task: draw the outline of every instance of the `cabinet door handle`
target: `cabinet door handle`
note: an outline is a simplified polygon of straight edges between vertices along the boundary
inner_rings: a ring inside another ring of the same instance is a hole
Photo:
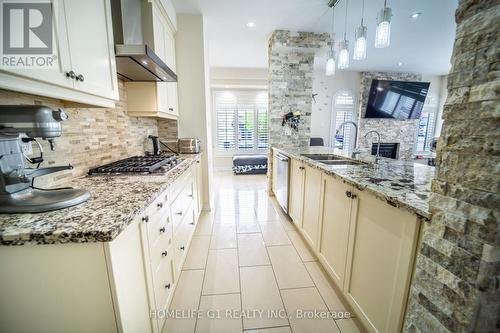
[[[142,216],[142,221],[147,223],[148,221],[149,223],[149,217],[148,216],[144,216],[143,218]]]
[[[160,233],[164,233],[166,231],[165,227],[163,227],[159,229]]]
[[[66,72],[66,76],[72,79],[75,79],[76,77],[76,76],[75,72],[71,70],[72,71]]]
[[[180,249],[181,250],[185,250],[185,246],[181,246]]]
[[[199,164],[201,162],[198,160],[195,162]]]
[[[78,81],[79,81],[83,82],[84,80],[84,76],[81,74],[80,74],[74,78]]]
[[[352,196],[352,192],[350,191],[346,191],[346,196],[349,198],[353,197]]]
[[[195,225],[195,223],[193,222],[188,223],[191,225]]]
[[[162,208],[163,206],[163,202],[162,204],[161,202],[157,204],[158,209],[159,208]]]
[[[182,214],[182,211],[175,213],[180,216],[182,216],[183,212]]]
[[[161,253],[162,257],[166,257],[168,253],[166,252],[168,251],[164,251]]]
[[[169,111],[173,112],[175,110],[173,108],[169,108]]]
[[[300,171],[301,170],[302,170],[306,169],[302,166],[299,166]]]
[[[166,289],[170,289],[171,285],[170,283],[166,284],[165,287]]]
[[[193,194],[188,194],[188,197],[192,198],[193,196]]]

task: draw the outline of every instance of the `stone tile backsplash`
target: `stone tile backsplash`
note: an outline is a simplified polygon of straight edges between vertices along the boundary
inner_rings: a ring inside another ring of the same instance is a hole
[[[74,166],[73,170],[55,173],[37,178],[36,186],[50,186],[55,185],[75,177],[85,175],[89,168],[106,163],[132,156],[144,154],[144,145],[147,135],[158,135],[158,121],[153,118],[146,118],[128,117],[127,112],[126,93],[122,81],[119,81],[120,99],[116,104],[116,108],[95,108],[82,106],[72,107],[66,107],[65,103],[60,100],[4,90],[0,90],[0,105],[41,104],[54,108],[63,108],[69,116],[68,120],[62,123],[63,135],[55,140],[56,144],[56,150],[51,152],[46,141],[41,140],[44,151],[44,161],[41,167],[70,164]],[[176,134],[177,130],[172,130],[171,126],[176,128],[176,120],[175,123],[162,123],[160,133],[166,132]]]

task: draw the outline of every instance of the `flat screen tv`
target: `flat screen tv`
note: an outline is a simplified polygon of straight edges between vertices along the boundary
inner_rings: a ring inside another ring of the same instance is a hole
[[[380,118],[399,119],[403,120],[419,118],[424,104],[430,83],[426,82],[392,81],[388,80],[373,80],[371,86],[366,111],[365,118]]]

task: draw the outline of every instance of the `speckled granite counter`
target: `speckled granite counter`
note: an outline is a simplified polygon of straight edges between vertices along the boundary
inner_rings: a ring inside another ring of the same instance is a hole
[[[309,165],[320,169],[326,173],[340,178],[346,182],[351,184],[360,190],[368,190],[376,196],[394,206],[402,208],[414,213],[426,219],[430,219],[429,205],[428,203],[431,192],[431,182],[434,176],[434,168],[426,165],[417,164],[411,161],[405,161],[393,160],[382,158],[378,165],[335,165],[337,166],[326,165],[303,156],[300,154],[316,154],[333,153],[332,149],[321,147],[312,147],[304,149],[282,149],[275,147],[272,148],[290,157],[301,160]]]
[[[182,155],[183,161],[163,175],[121,175],[109,176],[101,175],[89,176],[75,179],[64,185],[85,189],[91,192],[92,197],[86,202],[76,206],[44,213],[32,214],[0,214],[0,245],[7,245],[101,242],[111,241],[132,222],[135,216],[143,211],[150,204],[176,179],[196,161],[198,155]]]

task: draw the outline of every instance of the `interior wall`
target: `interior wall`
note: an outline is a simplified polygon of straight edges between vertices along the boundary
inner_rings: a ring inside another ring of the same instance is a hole
[[[41,167],[73,164],[74,169],[55,173],[36,178],[36,186],[51,186],[58,185],[73,178],[88,174],[89,168],[108,163],[131,156],[144,154],[147,135],[158,135],[157,119],[128,117],[127,112],[126,92],[122,81],[118,81],[120,98],[115,108],[65,107],[64,103],[60,100],[4,90],[0,90],[0,105],[31,105],[36,104],[48,106],[55,109],[62,108],[69,116],[68,120],[62,123],[62,136],[56,139],[56,151],[51,151],[48,144],[45,140],[40,140],[44,151],[44,161]],[[38,151],[34,147],[34,152]]]
[[[180,114],[178,120],[178,135],[185,138],[192,137],[199,138],[201,141],[203,177],[203,203],[205,209],[209,209],[211,200],[210,183],[212,179],[210,161],[212,150],[210,138],[210,105],[207,105],[207,100],[206,96],[208,89],[206,82],[205,43],[203,17],[199,15],[178,14],[177,21],[178,30],[176,36],[176,60],[178,79],[178,93]]]
[[[417,119],[406,120],[386,119],[374,119],[364,118],[367,103],[372,81],[374,79],[408,81],[421,81],[422,75],[414,73],[392,72],[361,72],[361,77],[359,94],[358,135],[358,147],[361,151],[371,153],[372,141],[371,137],[365,138],[366,133],[372,130],[376,130],[381,134],[381,143],[399,143],[398,159],[412,159],[414,154],[414,149],[416,136],[416,132],[419,120]]]
[[[342,91],[347,91],[353,95],[355,101],[354,112],[357,113],[357,104],[359,96],[360,73],[348,71],[336,71],[335,76],[326,76],[324,70],[315,70],[314,73],[312,93],[317,94],[314,98],[317,100],[312,102],[311,129],[311,137],[322,137],[326,146],[328,146],[330,141],[330,129],[333,112],[333,99],[336,93]]]

